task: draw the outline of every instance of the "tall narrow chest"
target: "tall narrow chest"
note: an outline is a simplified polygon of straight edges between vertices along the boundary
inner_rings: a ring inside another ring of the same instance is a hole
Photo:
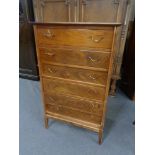
[[[54,119],[62,121],[95,131],[99,134],[99,143],[103,142],[102,141],[102,137],[103,129],[105,121],[106,105],[110,81],[112,72],[112,68],[113,60],[115,49],[115,42],[117,35],[117,28],[120,24],[100,23],[96,24],[88,23],[87,24],[81,23],[75,24],[77,23],[35,23],[34,28],[36,45],[38,62],[41,82],[42,94],[44,110],[45,127],[48,127],[48,119]]]

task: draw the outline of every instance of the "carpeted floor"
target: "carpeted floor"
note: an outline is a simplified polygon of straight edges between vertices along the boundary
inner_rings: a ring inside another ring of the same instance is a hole
[[[20,155],[134,155],[135,146],[134,137],[135,137],[134,132],[135,128],[132,124],[134,118],[134,114],[135,110],[134,105],[120,90],[115,97],[109,97],[108,102],[107,116],[104,134],[104,137],[102,145],[98,145],[98,138],[97,133],[84,129],[62,123],[57,121],[51,120],[48,129],[44,129],[43,118],[43,113],[42,102],[40,94],[40,83],[35,81],[20,79],[20,89],[19,87],[20,95],[20,129]]]

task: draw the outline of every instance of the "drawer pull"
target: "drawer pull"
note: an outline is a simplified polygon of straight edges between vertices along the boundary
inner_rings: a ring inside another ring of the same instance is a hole
[[[50,56],[54,56],[56,54],[54,53],[46,52],[43,54]]]
[[[89,89],[88,92],[89,93],[97,94],[97,92],[98,91],[94,90]]]
[[[89,78],[95,80],[96,78],[91,75],[90,74]]]
[[[92,108],[94,108],[94,104],[92,102],[91,104]]]
[[[95,59],[90,56],[88,56],[88,59],[93,62],[99,62],[99,59]]]
[[[101,107],[98,103],[98,109],[102,108]]]
[[[92,115],[90,115],[91,119],[93,119],[95,117]]]
[[[59,107],[56,107],[57,112],[59,109]]]
[[[51,97],[49,97],[50,101],[55,102],[55,100]]]
[[[98,43],[105,38],[104,37],[103,35],[97,37],[99,37],[99,39],[95,39],[94,36],[90,36],[90,37],[93,42]]]
[[[43,36],[47,38],[51,38],[51,39],[56,36],[54,34],[49,31],[51,30],[47,30],[47,32],[43,33]]]
[[[55,108],[59,111],[62,106],[60,105],[59,105]]]
[[[51,73],[55,73],[57,71],[50,68],[48,68],[48,71]]]
[[[62,75],[65,77],[69,78],[70,76],[70,74],[66,72]]]

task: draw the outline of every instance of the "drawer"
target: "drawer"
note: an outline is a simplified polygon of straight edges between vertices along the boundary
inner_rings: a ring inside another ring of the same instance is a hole
[[[97,116],[92,114],[88,114],[83,112],[77,111],[79,110],[74,110],[58,105],[46,105],[46,113],[50,113],[59,114],[65,116],[70,117],[84,121],[87,121],[91,123],[100,124],[102,120],[102,117],[101,116]]]
[[[54,63],[67,64],[73,65],[86,66],[90,67],[103,68],[108,69],[110,60],[110,57],[111,53],[109,52],[99,51],[101,52],[94,50],[90,49],[86,50],[79,49],[63,48],[39,48],[40,55],[41,59],[42,60]]]
[[[104,100],[105,92],[105,87],[97,87],[89,85],[81,84],[74,82],[67,82],[63,80],[59,80],[53,79],[43,78],[43,83],[44,91],[48,93],[49,94],[51,94],[53,92],[60,94],[69,94],[75,96],[85,97],[85,98],[97,100],[102,100],[100,101]]]
[[[107,79],[107,74],[108,74],[107,72],[99,71],[95,71],[84,69],[83,69],[68,67],[53,65],[51,65],[43,63],[42,66],[42,74],[46,76],[50,76],[55,77],[67,79],[80,81],[93,83],[98,84],[106,85]]]
[[[111,49],[113,39],[113,35],[114,29],[111,27],[106,27],[101,30],[93,29],[85,29],[69,28],[65,27],[67,28],[45,27],[38,27],[37,31],[38,37],[38,43],[39,45],[43,45],[47,44],[50,45],[62,45],[69,46],[67,45],[78,46],[95,47],[99,47]]]
[[[104,105],[98,102],[94,102],[89,100],[85,100],[81,98],[73,97],[65,95],[55,94],[57,93],[52,93],[49,95],[45,95],[45,103],[51,105],[58,105],[58,106],[60,105],[71,108],[75,109],[89,113],[92,113],[97,115],[102,116],[103,106]]]

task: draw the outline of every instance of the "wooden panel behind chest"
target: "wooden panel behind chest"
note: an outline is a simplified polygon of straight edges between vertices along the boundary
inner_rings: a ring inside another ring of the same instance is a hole
[[[119,5],[119,1],[121,0],[80,0],[80,21],[85,22],[115,22],[117,17],[117,13]]]
[[[73,0],[68,1],[64,0],[33,0],[34,4],[34,6],[35,20],[41,22],[68,22],[72,20],[73,20],[73,14],[74,8],[73,3],[74,5]]]

